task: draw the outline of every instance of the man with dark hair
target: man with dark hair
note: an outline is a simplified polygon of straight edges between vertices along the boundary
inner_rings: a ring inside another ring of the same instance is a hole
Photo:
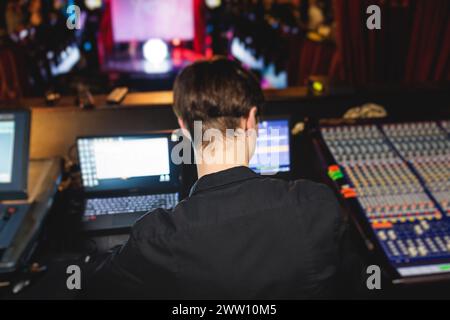
[[[194,143],[195,159],[197,164],[199,180],[194,184],[188,197],[171,210],[160,209],[147,214],[133,225],[129,241],[104,261],[89,284],[95,297],[145,298],[162,299],[242,299],[269,298],[280,299],[323,298],[336,296],[338,284],[338,274],[341,267],[345,225],[340,214],[338,204],[331,190],[324,185],[302,180],[291,182],[258,175],[248,168],[256,143],[257,114],[265,99],[256,79],[236,62],[223,59],[213,59],[192,64],[183,70],[176,79],[174,90],[174,110],[180,126],[192,137],[198,124],[203,136],[201,143]],[[215,134],[208,134],[208,130],[213,130]]]

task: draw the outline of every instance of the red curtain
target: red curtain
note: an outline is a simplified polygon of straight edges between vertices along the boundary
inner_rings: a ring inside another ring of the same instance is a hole
[[[449,79],[449,59],[450,55],[449,42],[450,33],[449,24],[450,0],[400,0],[394,1],[372,0],[334,0],[337,35],[338,57],[341,66],[334,75],[353,84],[363,84],[389,82],[411,82],[440,81]],[[379,5],[381,9],[381,30],[369,30],[366,26],[366,21],[369,16],[366,12],[367,7],[373,4]]]
[[[29,90],[26,77],[27,73],[26,66],[26,56],[21,48],[13,45],[9,47],[0,47],[0,101],[8,101],[17,99],[21,97]]]
[[[289,75],[288,80],[290,86],[302,85],[306,85],[309,75],[320,75],[327,76],[332,73],[336,59],[336,46],[331,43],[323,43],[311,41],[307,39],[299,39],[299,37],[295,37],[290,42],[290,51],[291,53],[288,64]]]
[[[100,64],[103,64],[106,57],[112,53],[114,43],[113,39],[112,26],[111,3],[111,0],[104,0],[104,6],[102,18],[100,25],[100,29],[98,35],[98,48],[99,60]]]
[[[411,41],[406,62],[405,80],[408,82],[417,82],[435,80],[449,80],[450,72],[449,66],[450,48],[450,1],[446,0],[436,0],[432,1],[426,0],[418,0],[414,2],[415,8],[413,18],[414,23],[411,32]]]
[[[194,17],[195,31],[194,46],[194,50],[196,53],[203,54],[205,47],[205,35],[206,31],[204,7],[204,0],[193,0],[194,8]]]

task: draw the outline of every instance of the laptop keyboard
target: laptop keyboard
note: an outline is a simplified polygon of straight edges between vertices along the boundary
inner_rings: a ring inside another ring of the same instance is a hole
[[[170,194],[161,194],[151,195],[135,196],[119,197],[103,198],[87,199],[85,209],[84,215],[88,217],[93,216],[128,213],[147,212],[158,208],[169,209],[175,207],[178,202],[178,193],[172,193]]]

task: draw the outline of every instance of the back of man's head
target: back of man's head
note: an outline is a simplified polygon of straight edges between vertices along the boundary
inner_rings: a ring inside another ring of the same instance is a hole
[[[212,128],[225,132],[226,129],[236,129],[239,125],[240,119],[248,117],[251,109],[255,107],[260,110],[264,102],[264,96],[256,77],[251,73],[243,68],[238,62],[220,58],[197,62],[185,68],[178,76],[174,85],[174,112],[183,122],[192,135],[194,121],[202,121],[202,131]]]

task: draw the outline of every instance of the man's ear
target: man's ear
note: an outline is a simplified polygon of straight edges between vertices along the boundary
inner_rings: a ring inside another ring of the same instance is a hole
[[[257,107],[252,107],[249,112],[248,118],[246,120],[245,126],[246,130],[252,129],[256,130],[257,128],[257,117],[256,119],[257,111]]]
[[[187,128],[183,120],[179,117],[177,117],[178,123],[181,129],[186,130],[187,130]]]

